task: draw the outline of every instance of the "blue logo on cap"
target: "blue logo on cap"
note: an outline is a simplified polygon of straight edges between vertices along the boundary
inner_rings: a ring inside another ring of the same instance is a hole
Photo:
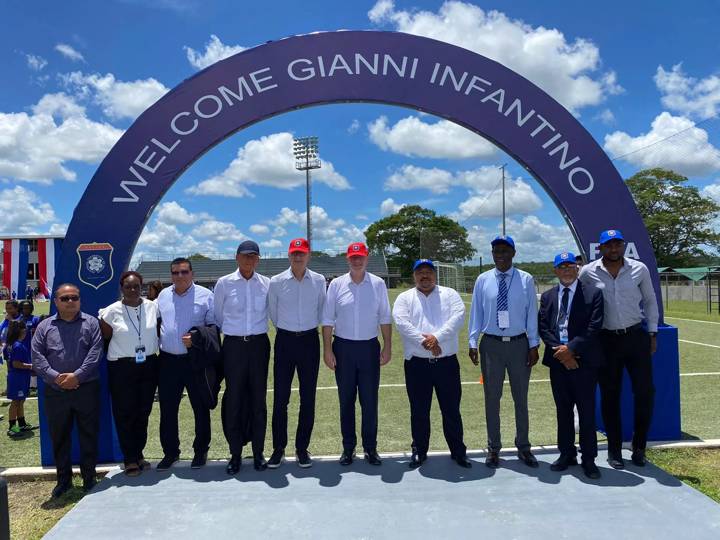
[[[571,252],[563,252],[556,255],[554,259],[554,267],[558,267],[559,265],[570,263],[575,264],[575,255]]]
[[[413,266],[413,271],[417,270],[419,268],[424,265],[431,267],[434,271],[436,269],[435,265],[432,260],[428,259],[417,259]]]
[[[611,240],[624,240],[622,233],[619,230],[611,229],[602,232],[600,236],[600,244],[603,244]]]

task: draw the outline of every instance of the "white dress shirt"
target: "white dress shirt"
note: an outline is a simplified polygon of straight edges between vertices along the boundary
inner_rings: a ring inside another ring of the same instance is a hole
[[[350,340],[368,340],[378,337],[378,325],[393,324],[386,286],[384,280],[366,271],[363,281],[358,284],[354,283],[349,273],[340,276],[333,280],[328,289],[323,313],[322,326],[334,326],[334,334],[338,337]]]
[[[245,279],[238,270],[232,273],[222,277],[217,281],[214,291],[214,301],[215,319],[225,336],[246,336],[266,333],[268,329],[268,313],[267,304],[270,279],[254,271],[250,279]]]
[[[569,288],[568,299],[568,307],[567,305],[568,313],[568,318],[569,320],[570,307],[571,309],[573,299],[577,286],[578,281],[577,279],[573,281],[574,282],[566,287]],[[566,286],[561,283],[558,286],[558,317],[559,317],[562,300],[563,292]]]
[[[649,332],[657,332],[659,313],[657,301],[650,274],[646,265],[639,261],[624,257],[623,265],[615,279],[603,265],[601,258],[582,267],[579,278],[583,285],[593,287],[601,290],[603,295],[604,307],[603,329],[613,330],[624,329],[635,325],[647,318],[647,328]]]
[[[422,347],[421,343],[425,339],[422,334],[431,334],[436,337],[440,346],[442,357],[458,354],[458,336],[464,321],[465,308],[463,300],[457,292],[452,288],[436,285],[432,292],[427,296],[416,288],[411,289],[400,294],[395,301],[392,312],[396,327],[402,338],[405,359],[408,360],[414,356],[422,358],[433,358],[432,353]]]
[[[271,278],[268,291],[268,302],[269,316],[276,328],[297,332],[305,331],[317,328],[321,321],[326,295],[326,285],[325,278],[320,274],[309,269],[305,270],[304,277],[300,280],[296,279],[290,267],[287,270]]]
[[[128,306],[118,301],[103,309],[100,318],[111,327],[113,331],[107,354],[108,361],[115,361],[119,358],[130,357],[135,357],[137,345],[144,346],[146,356],[157,354],[159,349],[159,341],[157,332],[158,307],[155,302],[143,299],[142,303],[137,307]]]

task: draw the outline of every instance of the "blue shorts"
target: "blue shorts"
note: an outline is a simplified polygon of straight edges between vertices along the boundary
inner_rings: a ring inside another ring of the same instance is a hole
[[[24,401],[29,396],[30,380],[30,373],[28,370],[27,374],[14,372],[10,372],[7,377],[7,399],[15,401]]]

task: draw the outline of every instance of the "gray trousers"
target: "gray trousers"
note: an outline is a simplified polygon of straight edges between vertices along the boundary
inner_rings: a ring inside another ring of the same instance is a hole
[[[488,450],[493,451],[500,451],[502,446],[501,439],[500,406],[506,370],[509,376],[511,392],[514,402],[516,431],[515,444],[518,450],[526,450],[530,448],[529,438],[528,399],[527,400],[531,369],[527,364],[529,346],[527,338],[517,339],[513,341],[504,342],[483,336],[480,343],[479,350],[482,370],[488,442]]]

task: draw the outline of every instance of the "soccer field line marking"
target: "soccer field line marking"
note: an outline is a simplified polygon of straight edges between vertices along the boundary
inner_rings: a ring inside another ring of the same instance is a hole
[[[709,324],[720,325],[720,322],[711,321],[707,321],[694,319],[690,319],[674,317],[667,316],[664,318],[669,319],[683,321],[689,322],[693,322],[704,323]]]
[[[688,340],[680,339],[677,341],[684,343],[703,346],[713,348],[720,349],[720,346],[698,342]]]

